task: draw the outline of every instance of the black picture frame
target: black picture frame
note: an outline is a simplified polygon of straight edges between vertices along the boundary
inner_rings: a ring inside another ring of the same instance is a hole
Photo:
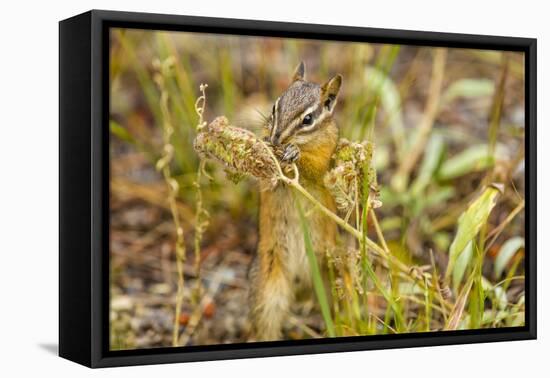
[[[532,339],[536,338],[536,73],[536,39],[479,35],[457,34],[244,20],[94,10],[59,22],[59,205],[59,356],[90,367],[101,367],[257,357],[319,353]],[[109,158],[108,154],[109,64],[109,47],[108,30],[112,27],[201,32],[246,35],[307,38],[329,40],[354,41],[517,51],[525,52],[526,190],[526,322],[525,327],[352,337],[329,339],[198,346],[117,351],[109,351],[109,294],[108,283],[109,261]]]

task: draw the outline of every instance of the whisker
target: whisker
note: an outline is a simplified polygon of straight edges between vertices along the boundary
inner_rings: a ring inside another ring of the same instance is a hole
[[[269,120],[269,116],[265,115],[262,111],[257,108],[254,108],[254,111],[267,123]]]

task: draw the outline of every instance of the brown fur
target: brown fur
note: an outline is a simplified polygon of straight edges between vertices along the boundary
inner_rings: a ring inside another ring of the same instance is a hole
[[[300,205],[306,214],[310,235],[318,261],[323,261],[326,249],[334,246],[337,230],[335,223],[302,198],[300,194],[283,184],[278,184],[273,190],[268,183],[261,183],[259,223],[259,240],[257,254],[250,271],[250,304],[251,318],[254,328],[254,338],[258,340],[276,340],[281,338],[284,325],[289,309],[295,298],[295,291],[301,287],[311,287],[310,270],[304,244],[304,236],[302,230],[296,201],[300,201]],[[332,108],[330,112],[307,138],[291,135],[288,142],[297,144],[300,150],[300,156],[296,163],[300,173],[301,184],[320,202],[331,210],[335,210],[334,200],[323,184],[323,178],[328,169],[338,138],[338,129],[332,119]],[[301,75],[295,74],[293,86],[303,75],[303,65]],[[323,100],[326,90],[326,84],[323,88],[319,101]],[[309,82],[304,90],[312,88]]]

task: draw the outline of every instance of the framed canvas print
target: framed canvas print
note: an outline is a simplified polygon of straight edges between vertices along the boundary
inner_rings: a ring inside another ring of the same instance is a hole
[[[536,39],[423,32],[103,11],[92,11],[60,22],[60,268],[59,355],[90,367],[145,364],[527,339],[536,338]]]

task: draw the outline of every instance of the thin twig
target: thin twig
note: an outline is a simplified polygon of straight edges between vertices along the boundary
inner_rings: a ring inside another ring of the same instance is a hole
[[[155,80],[161,92],[160,102],[160,106],[162,118],[163,142],[164,142],[163,154],[156,164],[156,169],[161,172],[168,188],[168,202],[176,230],[176,240],[175,244],[177,273],[178,275],[177,283],[176,304],[174,314],[174,322],[172,338],[172,346],[178,346],[179,326],[179,320],[183,303],[184,287],[184,272],[183,272],[186,255],[186,250],[184,236],[184,232],[176,198],[179,191],[179,183],[172,177],[170,166],[174,152],[174,148],[171,142],[171,138],[174,132],[170,117],[170,112],[168,108],[168,102],[169,98],[168,93],[165,87],[165,76],[170,69],[174,60],[169,58],[162,62],[155,62],[159,72],[155,76]]]
[[[395,334],[396,334],[400,333],[398,332],[392,327],[383,320],[373,313],[371,315],[379,322],[386,327]]]
[[[494,243],[498,237],[507,225],[522,211],[525,206],[525,200],[521,200],[521,201],[510,213],[503,222],[491,231],[487,236],[487,240],[491,238],[490,242],[487,244],[486,249],[488,250]]]
[[[193,301],[197,304],[201,291],[201,277],[200,273],[201,269],[201,244],[204,233],[208,225],[209,213],[204,209],[203,200],[203,196],[201,188],[201,184],[202,174],[205,169],[205,162],[203,158],[200,158],[199,164],[197,170],[196,179],[194,183],[196,190],[195,228],[194,243],[194,266],[196,277],[196,283],[195,292],[193,296]],[[198,116],[197,132],[199,132],[206,124],[204,121],[203,116],[206,105],[206,92],[207,84],[201,84],[200,87],[201,94],[195,103],[195,110]]]
[[[305,322],[298,318],[294,316],[290,315],[288,319],[291,324],[299,328],[300,329],[309,336],[313,338],[322,338],[323,336],[314,330],[305,323]]]
[[[386,252],[387,253],[389,254],[390,252],[380,227],[376,214],[372,208],[370,211],[371,217],[378,239],[382,245],[382,246]]]

